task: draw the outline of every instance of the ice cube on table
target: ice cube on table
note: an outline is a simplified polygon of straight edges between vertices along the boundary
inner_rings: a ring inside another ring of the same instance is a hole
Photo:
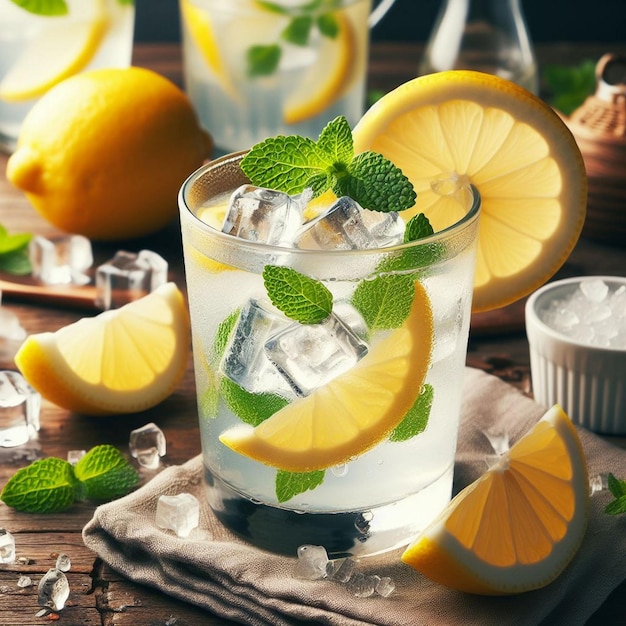
[[[242,185],[231,194],[229,207],[222,226],[222,231],[226,233],[243,239],[272,245],[293,246],[293,240],[302,223],[303,208],[306,203],[306,198],[293,197],[285,193],[251,185]]]
[[[336,562],[330,577],[335,580],[341,583],[347,583],[352,577],[357,570],[358,562],[354,557],[346,557],[337,563]]]
[[[32,266],[32,276],[46,284],[52,285],[59,284],[66,284],[85,285],[91,280],[86,273],[93,263],[93,257],[91,243],[87,238],[81,235],[68,235],[49,239],[41,236],[34,236],[29,245],[29,256]]]
[[[168,281],[168,262],[157,253],[149,250],[141,250],[137,253],[120,250],[115,253],[114,257],[97,267],[95,280],[96,286],[96,306],[104,310],[118,308],[126,303],[145,296]]]
[[[397,212],[381,212],[364,209],[354,200],[345,196],[339,198],[328,210],[303,225],[296,237],[295,242],[297,247],[307,249],[340,250],[379,248],[403,243],[405,226],[404,222]]]
[[[7,530],[3,528],[0,528],[0,563],[5,564],[9,564],[15,562],[15,540],[13,535]]]
[[[0,289],[0,339],[4,339],[12,341],[21,341],[26,338],[27,333],[23,327],[22,327],[18,318],[13,312],[2,306],[2,292]]]
[[[298,395],[305,396],[351,368],[368,353],[368,346],[360,337],[335,314],[331,314],[325,321],[317,324],[301,324],[295,321],[281,331],[271,336],[265,344],[265,352]]]
[[[199,526],[199,502],[197,498],[191,494],[187,493],[182,493],[172,496],[163,495],[158,498],[156,511],[155,522],[158,527],[174,531],[180,537],[188,537],[193,530]]]
[[[150,469],[157,469],[160,463],[160,458],[166,455],[166,440],[163,432],[155,423],[149,423],[141,427],[131,431],[129,441],[129,450],[132,457],[136,459],[141,466]]]
[[[69,556],[65,553],[61,553],[57,555],[56,566],[57,569],[63,572],[68,572],[71,568],[71,560]]]
[[[289,398],[295,397],[291,387],[265,353],[264,347],[269,338],[281,329],[291,325],[292,321],[273,309],[269,301],[251,299],[242,308],[236,326],[230,336],[219,367],[220,371],[231,380],[250,393],[274,393]]]
[[[293,572],[294,577],[309,580],[319,580],[326,577],[329,560],[326,549],[322,546],[310,545],[300,545],[297,550],[297,555],[298,559]]]
[[[29,385],[20,373],[10,370],[0,370],[0,447],[15,447],[23,444],[35,436],[40,427],[41,395]]]
[[[86,455],[86,450],[80,449],[82,450],[69,450],[67,453],[67,462],[73,465],[76,465],[81,458]]]
[[[53,611],[59,611],[63,609],[68,598],[70,590],[68,580],[65,574],[60,570],[56,568],[51,568],[41,579],[38,586],[38,605]]]

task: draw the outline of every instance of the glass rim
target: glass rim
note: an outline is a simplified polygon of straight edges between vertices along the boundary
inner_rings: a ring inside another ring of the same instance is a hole
[[[192,226],[211,237],[216,237],[218,241],[233,244],[240,243],[246,247],[266,253],[274,251],[287,252],[300,255],[331,255],[344,256],[359,254],[367,255],[398,251],[424,246],[452,238],[462,231],[478,219],[481,211],[481,197],[477,188],[473,185],[469,186],[472,196],[472,204],[461,219],[447,227],[428,236],[412,241],[392,246],[358,249],[316,249],[292,248],[244,239],[219,231],[199,218],[190,207],[187,201],[189,194],[195,183],[209,172],[217,168],[232,164],[241,160],[249,150],[243,150],[218,157],[204,164],[190,174],[180,187],[178,195],[178,204],[181,215],[186,214],[191,220]],[[247,179],[242,171],[242,176]]]

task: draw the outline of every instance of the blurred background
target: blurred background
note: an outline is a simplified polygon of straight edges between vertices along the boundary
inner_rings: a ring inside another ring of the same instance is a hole
[[[584,42],[626,42],[626,0],[523,0],[522,5],[532,40],[537,43],[565,41]],[[393,7],[372,33],[372,41],[423,42],[427,39],[438,11],[443,0],[396,0]],[[139,42],[155,41],[178,41],[180,37],[178,7],[178,0],[136,0],[136,23],[135,40]]]

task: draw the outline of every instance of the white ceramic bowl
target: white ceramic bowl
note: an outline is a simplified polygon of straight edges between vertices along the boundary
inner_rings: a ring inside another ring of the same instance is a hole
[[[548,408],[558,402],[575,423],[599,433],[626,435],[626,349],[594,346],[574,340],[547,326],[540,318],[540,312],[546,309],[552,300],[565,298],[576,291],[580,282],[592,278],[598,278],[604,281],[613,291],[626,283],[626,277],[597,276],[571,278],[549,283],[532,294],[525,305],[526,330],[530,346],[531,376],[535,400]]]

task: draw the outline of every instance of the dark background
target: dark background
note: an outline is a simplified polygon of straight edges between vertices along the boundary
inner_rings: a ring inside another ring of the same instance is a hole
[[[537,43],[566,41],[583,42],[626,42],[626,0],[522,0],[521,4],[532,40]],[[375,41],[393,41],[422,42],[427,39],[441,4],[445,0],[396,0],[394,6],[374,30],[371,37]],[[136,0],[136,41],[178,41],[180,37],[178,9],[178,0]]]

